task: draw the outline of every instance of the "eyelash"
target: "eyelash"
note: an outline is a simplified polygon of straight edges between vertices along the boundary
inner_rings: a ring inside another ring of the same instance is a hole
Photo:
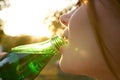
[[[75,5],[76,7],[80,7],[81,5],[81,4],[80,0],[78,0],[78,1]]]

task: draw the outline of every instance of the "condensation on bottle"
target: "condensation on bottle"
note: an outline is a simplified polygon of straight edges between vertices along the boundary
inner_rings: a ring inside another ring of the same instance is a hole
[[[66,42],[68,41],[66,41],[61,37],[57,35],[53,37],[48,40],[43,42],[30,44],[18,46],[11,49],[10,53],[5,58],[0,61],[0,79],[3,80],[34,80],[35,76],[36,77],[49,61],[59,50],[60,47],[68,43]]]

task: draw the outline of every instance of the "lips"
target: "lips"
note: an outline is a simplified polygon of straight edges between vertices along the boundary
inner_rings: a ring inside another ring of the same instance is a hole
[[[68,38],[68,28],[66,28],[63,33],[63,35],[67,40]]]
[[[63,47],[62,46],[59,50],[59,52],[61,55],[63,51]]]

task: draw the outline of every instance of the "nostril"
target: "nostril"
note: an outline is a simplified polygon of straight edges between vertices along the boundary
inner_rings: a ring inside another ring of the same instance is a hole
[[[65,25],[66,26],[68,26],[68,23],[66,21],[62,20],[61,19],[61,23]]]
[[[60,18],[60,22],[66,26],[68,26],[68,17],[66,15],[62,15]]]

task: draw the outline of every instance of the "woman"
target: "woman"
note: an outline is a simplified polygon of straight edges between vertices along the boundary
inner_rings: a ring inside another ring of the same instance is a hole
[[[76,74],[81,75],[85,75],[93,77],[99,80],[120,80],[120,59],[119,61],[120,55],[120,0],[78,0],[77,7],[76,9],[72,11],[61,16],[60,19],[61,23],[67,26],[64,32],[65,37],[67,37],[69,41],[69,45],[61,48],[60,52],[61,50],[62,55],[59,63],[61,68],[64,72]]]

